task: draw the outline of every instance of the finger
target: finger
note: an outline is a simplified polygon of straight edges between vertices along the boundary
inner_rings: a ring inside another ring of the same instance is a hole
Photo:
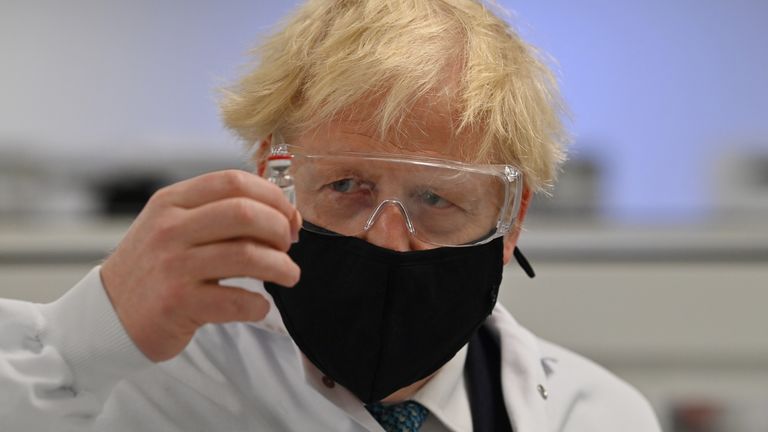
[[[244,197],[262,202],[276,209],[289,219],[293,216],[295,209],[287,200],[279,187],[254,174],[238,170],[228,170],[210,173],[179,182],[159,191],[160,198],[171,205],[187,208],[194,208],[215,201],[236,197]]]
[[[179,230],[185,233],[185,243],[192,245],[199,245],[242,237],[249,238],[268,244],[275,248],[285,251],[290,247],[292,236],[290,222],[284,215],[273,208],[259,202],[245,198],[230,198],[224,200],[211,203],[188,211],[179,223]]]
[[[245,240],[237,240],[228,242],[214,243],[193,248],[187,252],[186,267],[186,272],[197,280],[217,280],[235,277],[249,277],[276,283],[287,287],[294,286],[300,278],[300,268],[287,254],[264,245]]]
[[[303,219],[299,211],[295,209],[294,217],[290,220],[292,239],[293,243],[298,242],[298,237],[300,228],[301,228],[303,223]]]
[[[194,321],[200,323],[221,323],[239,321],[260,321],[266,316],[270,308],[269,302],[261,294],[255,293],[236,287],[228,287],[210,283],[199,287],[190,303],[189,310]]]

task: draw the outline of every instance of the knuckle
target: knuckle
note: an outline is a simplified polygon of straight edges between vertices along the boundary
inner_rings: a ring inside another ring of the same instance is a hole
[[[169,197],[172,193],[170,186],[166,186],[159,189],[153,193],[148,201],[148,205],[158,205],[168,201]]]
[[[176,222],[172,220],[165,218],[156,221],[151,237],[160,245],[163,245],[168,243],[178,235],[178,226]]]
[[[256,247],[252,242],[248,241],[240,241],[235,247],[235,251],[236,256],[240,257],[244,260],[246,265],[248,265],[259,260],[259,256],[258,251]]]
[[[253,221],[256,216],[256,210],[254,204],[250,200],[243,198],[237,198],[232,200],[232,213],[236,220],[243,223],[249,223]]]
[[[228,170],[220,172],[220,179],[225,189],[240,194],[246,191],[248,182],[247,173],[239,170]]]
[[[178,269],[181,262],[182,261],[178,255],[174,253],[166,252],[161,255],[158,259],[159,268],[161,268],[168,272]],[[170,286],[175,287],[172,283]]]

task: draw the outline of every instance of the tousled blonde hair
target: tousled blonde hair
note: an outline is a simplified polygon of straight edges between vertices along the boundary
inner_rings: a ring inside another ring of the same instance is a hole
[[[251,144],[278,130],[288,136],[327,122],[354,110],[354,106],[364,101],[375,101],[377,107],[371,119],[383,136],[399,127],[417,112],[415,107],[426,99],[442,99],[449,105],[456,132],[469,130],[477,131],[481,141],[473,149],[475,161],[513,163],[523,171],[527,185],[535,190],[551,186],[564,156],[565,131],[562,124],[563,106],[554,76],[533,48],[527,44],[501,19],[489,10],[489,6],[474,0],[309,0],[292,15],[278,32],[266,39],[255,52],[258,64],[235,85],[225,90],[221,105],[224,123]]]

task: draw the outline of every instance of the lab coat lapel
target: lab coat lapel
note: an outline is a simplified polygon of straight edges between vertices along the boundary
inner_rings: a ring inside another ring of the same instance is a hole
[[[516,432],[538,432],[550,430],[547,420],[547,410],[545,397],[547,384],[546,375],[541,363],[541,355],[536,338],[529,332],[517,323],[503,306],[498,303],[488,321],[490,329],[497,332],[501,342],[502,384],[506,408],[511,417],[513,427]],[[544,391],[540,390],[541,385]]]

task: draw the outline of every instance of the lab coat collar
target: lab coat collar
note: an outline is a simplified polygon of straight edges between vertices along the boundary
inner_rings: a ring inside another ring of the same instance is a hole
[[[501,304],[497,303],[487,323],[500,339],[502,368],[502,387],[507,411],[510,416],[513,427],[516,432],[536,432],[549,429],[547,423],[546,400],[547,383],[546,374],[541,361],[542,357],[536,337],[526,329],[521,326]],[[327,399],[345,411],[358,423],[369,430],[382,430],[378,424],[354,395],[340,385],[329,385],[330,381],[310,362],[304,356],[294,342],[294,348],[297,361],[303,365],[306,383]],[[239,278],[227,280],[227,285],[235,286],[262,294],[270,303],[270,311],[265,319],[252,325],[269,332],[289,336],[271,296],[265,291],[261,282],[251,279]]]
[[[321,371],[304,356],[297,345],[293,343],[295,361],[302,366],[300,370],[304,372],[304,379],[308,386],[316,391],[330,402],[345,412],[355,421],[367,430],[374,431],[384,431],[381,427],[365,408],[361,401],[344,387],[337,384],[324,375]],[[260,294],[269,302],[270,308],[265,318],[261,321],[248,323],[253,327],[271,333],[290,337],[272,297],[265,289],[261,281],[249,278],[232,278],[219,282],[224,285],[236,287]]]
[[[513,427],[516,432],[536,432],[548,430],[546,400],[544,396],[547,390],[547,376],[541,361],[542,357],[536,337],[519,324],[502,305],[498,303],[488,321],[489,327],[495,332],[501,342],[502,384],[506,408],[510,416]],[[342,386],[336,385],[329,386],[330,380],[301,354],[300,350],[296,346],[296,354],[304,367],[306,382],[327,399],[346,412],[358,423],[369,430],[381,430],[379,426],[356,397]],[[435,410],[435,414],[447,427],[454,429],[465,423],[453,417],[459,412],[446,413],[441,408],[442,402],[430,396],[437,387],[451,386],[463,378],[463,367],[466,356],[466,346],[429,382],[415,395],[414,399]],[[463,395],[457,395],[467,408],[464,412],[468,414],[468,399],[462,382],[461,386],[455,389]]]

